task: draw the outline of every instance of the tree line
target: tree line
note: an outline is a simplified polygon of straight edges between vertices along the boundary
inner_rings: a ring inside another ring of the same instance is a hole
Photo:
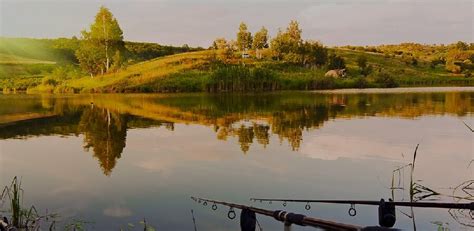
[[[264,53],[269,57],[275,60],[301,65],[307,67],[315,67],[319,68],[325,66],[329,69],[340,69],[345,68],[345,62],[343,58],[334,54],[330,54],[329,49],[320,42],[312,40],[303,40],[302,35],[302,31],[297,21],[291,21],[285,30],[280,29],[275,37],[270,39],[267,28],[263,27],[253,35],[248,29],[247,25],[243,22],[240,23],[238,30],[236,34],[236,39],[228,41],[224,38],[217,38],[210,47],[210,49],[223,50],[224,54],[228,58],[232,57],[236,51],[245,54],[252,51],[257,59],[262,59]]]

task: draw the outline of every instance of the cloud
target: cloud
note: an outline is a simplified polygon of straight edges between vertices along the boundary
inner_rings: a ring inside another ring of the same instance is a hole
[[[246,22],[251,30],[255,31],[265,25],[273,36],[280,27],[285,28],[290,20],[295,19],[300,20],[305,38],[319,40],[330,45],[342,45],[349,44],[362,45],[386,43],[395,43],[411,41],[425,43],[449,43],[459,40],[472,41],[474,36],[473,19],[473,1],[457,0],[447,1],[435,0],[431,1],[385,0],[369,0],[363,1],[347,0],[331,1],[327,0],[313,1],[305,0],[285,1],[279,0],[237,1],[219,1],[215,0],[199,1],[152,1],[146,0],[98,1],[94,0],[86,1],[18,1],[4,0],[0,6],[0,34],[4,36],[53,37],[79,35],[80,31],[88,27],[100,5],[105,4],[118,19],[127,40],[155,42],[178,45],[186,43],[192,45],[209,46],[216,37],[234,38],[238,25],[242,21]]]
[[[319,38],[324,42],[331,44],[356,44],[361,45],[387,43],[398,43],[408,41],[427,43],[441,43],[452,42],[456,40],[472,40],[472,27],[473,23],[472,12],[472,2],[459,1],[458,3],[449,2],[397,1],[382,1],[350,2],[346,1],[345,4],[315,4],[301,11],[299,16],[306,36]]]

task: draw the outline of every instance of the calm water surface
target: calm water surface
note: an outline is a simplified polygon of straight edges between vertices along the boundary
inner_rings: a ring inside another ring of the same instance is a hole
[[[413,195],[416,200],[456,202],[469,202],[474,200],[474,136],[463,122],[474,127],[474,91],[461,91],[448,89],[443,92],[395,92],[387,94],[364,92],[311,93],[291,92],[254,95],[205,95],[201,94],[171,95],[74,95],[68,96],[0,95],[0,185],[7,185],[14,176],[21,176],[25,194],[24,205],[35,205],[40,212],[51,211],[59,213],[63,224],[75,219],[92,222],[86,225],[88,229],[103,230],[116,230],[130,223],[136,224],[144,218],[158,230],[194,230],[190,210],[194,210],[198,230],[239,230],[238,219],[228,220],[226,208],[220,207],[216,212],[189,199],[192,195],[282,210],[282,203],[249,203],[249,197],[267,197],[321,199],[361,199],[376,200],[393,197],[397,200],[409,201],[409,167],[395,170],[412,162],[414,147],[420,143],[414,175],[419,192]],[[396,227],[405,229],[436,230],[439,225],[456,230],[468,230],[474,223],[466,211],[452,211],[433,209],[414,209],[415,220],[403,214],[412,215],[408,208],[398,208]],[[377,207],[357,206],[357,217],[347,216],[348,205],[312,205],[311,211],[306,211],[303,204],[289,204],[284,209],[309,215],[359,225],[377,225]],[[269,218],[258,217],[264,230],[280,229],[281,224]],[[295,226],[294,230],[311,230]],[[435,196],[429,189],[441,194]]]

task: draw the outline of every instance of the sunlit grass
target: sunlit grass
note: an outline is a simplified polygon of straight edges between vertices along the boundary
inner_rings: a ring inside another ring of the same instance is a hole
[[[101,76],[91,77],[89,76],[74,80],[69,81],[64,84],[70,87],[80,89],[83,91],[98,90],[96,91],[106,90],[107,87],[123,90],[134,88],[151,82],[155,80],[181,71],[188,70],[203,64],[206,62],[206,58],[210,51],[199,51],[162,57],[130,66],[121,71],[106,74]]]

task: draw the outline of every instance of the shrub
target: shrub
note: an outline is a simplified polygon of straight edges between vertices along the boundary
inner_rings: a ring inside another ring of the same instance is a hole
[[[310,82],[310,88],[319,90],[320,89],[334,89],[336,86],[336,81],[334,78],[330,77],[324,77],[320,78],[316,78],[314,79]]]
[[[466,70],[463,72],[464,76],[464,77],[468,78],[472,77],[472,75],[471,71],[467,70]]]
[[[354,87],[357,88],[367,88],[369,85],[368,81],[364,78],[362,77],[358,77],[360,78],[356,78],[354,82]]]
[[[51,77],[44,77],[42,80],[42,85],[46,85],[55,86],[58,84],[58,81]]]
[[[342,69],[346,67],[345,62],[345,60],[341,57],[337,55],[333,54],[329,56],[328,61],[327,69],[331,70],[336,69]]]
[[[381,72],[376,76],[375,81],[380,87],[391,88],[398,87],[399,84],[396,82],[395,78],[394,78],[388,74],[383,72]]]

